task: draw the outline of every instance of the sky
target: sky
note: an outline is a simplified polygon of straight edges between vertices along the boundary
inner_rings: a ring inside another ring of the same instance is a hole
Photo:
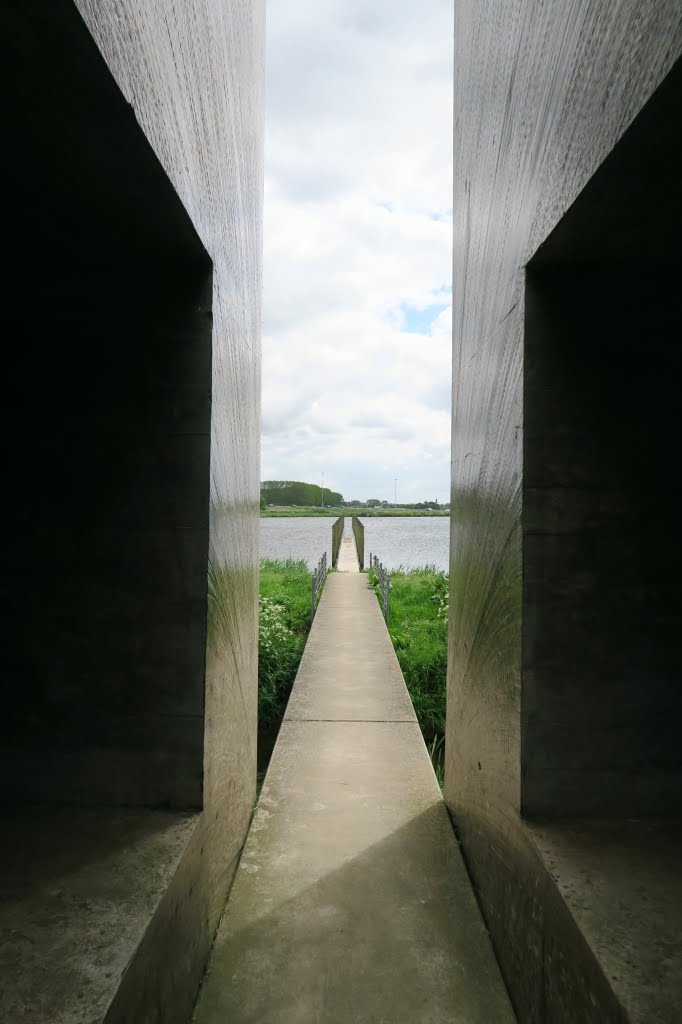
[[[406,502],[449,499],[451,360],[452,83],[452,0],[268,0],[264,246],[263,371],[261,479],[322,480],[349,500],[375,497]]]

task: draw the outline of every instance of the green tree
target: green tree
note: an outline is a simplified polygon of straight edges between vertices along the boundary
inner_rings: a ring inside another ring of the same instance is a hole
[[[321,485],[297,481],[264,481],[261,485],[261,496],[265,499],[266,503],[279,506],[318,506],[322,504],[322,490]],[[343,501],[342,495],[325,487],[324,492],[324,506],[336,506]]]

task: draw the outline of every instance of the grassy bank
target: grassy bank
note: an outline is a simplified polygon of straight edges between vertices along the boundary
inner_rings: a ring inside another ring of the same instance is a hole
[[[260,564],[259,587],[259,658],[258,681],[258,715],[259,725],[258,748],[259,776],[266,770],[306,642],[311,623],[311,577],[305,561],[262,559]]]
[[[443,785],[447,650],[448,577],[433,566],[425,566],[420,568],[391,572],[390,615],[389,631],[438,780]],[[370,581],[375,575],[370,573]]]
[[[305,561],[262,559],[260,565],[259,590],[259,696],[258,701],[259,723],[267,727],[279,726],[303,651],[311,623],[311,577]]]
[[[439,782],[443,780],[447,646],[447,608],[448,578],[433,565],[416,569],[392,572],[391,577],[391,618],[389,631]],[[261,777],[266,769],[304,649],[311,623],[311,594],[310,573],[304,561],[262,559],[260,567],[259,600],[259,679],[258,702],[259,724],[259,773]]]
[[[349,508],[289,506],[273,506],[261,511],[261,518],[278,517],[333,517],[357,515],[362,518],[385,517],[444,517],[449,516],[449,511],[445,510],[431,511],[407,509],[355,509]]]

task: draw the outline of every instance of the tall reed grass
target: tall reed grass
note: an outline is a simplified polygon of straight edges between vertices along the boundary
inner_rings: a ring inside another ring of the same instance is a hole
[[[259,588],[259,672],[258,703],[259,725],[268,728],[279,727],[304,649],[311,622],[311,576],[305,561],[262,559],[260,565]]]
[[[391,573],[391,582],[389,632],[439,783],[443,786],[446,694],[447,650],[447,626],[449,583],[448,575],[437,569],[434,564],[414,568],[400,566]],[[374,583],[374,574],[370,572],[370,582]]]

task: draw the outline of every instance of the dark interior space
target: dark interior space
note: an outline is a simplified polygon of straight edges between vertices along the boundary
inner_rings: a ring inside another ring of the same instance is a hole
[[[682,96],[679,64],[662,84],[527,267],[524,406],[523,565],[522,810],[528,817],[601,816],[677,816],[682,808],[682,689],[680,685],[680,572],[682,568],[682,537],[679,526],[680,378],[680,190],[681,170],[679,133],[675,132]]]
[[[4,349],[5,519],[2,571],[9,604],[5,617],[2,802],[16,804],[42,802],[200,807],[202,798],[211,385],[211,264],[187,214],[72,3],[6,6],[2,65],[12,87],[2,157],[3,194],[5,198]]]

